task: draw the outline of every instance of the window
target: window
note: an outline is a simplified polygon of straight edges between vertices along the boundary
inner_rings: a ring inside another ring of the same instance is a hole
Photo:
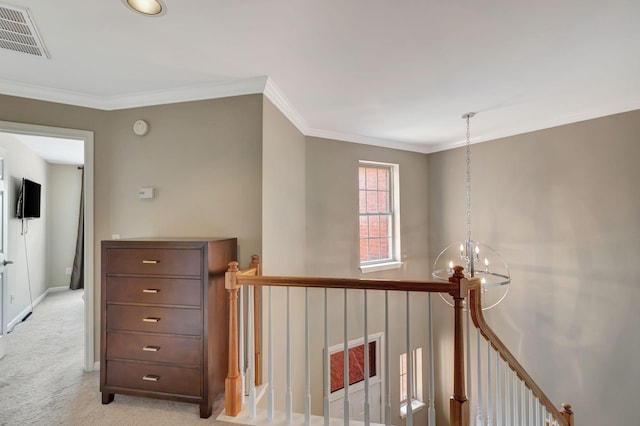
[[[408,401],[408,378],[410,373],[412,378],[412,392],[411,401],[412,413],[421,410],[425,405],[423,401],[422,380],[422,348],[417,348],[411,352],[411,370],[409,373],[409,367],[406,353],[400,354],[400,414],[402,418],[406,418]]]
[[[360,162],[359,171],[359,231],[360,269],[364,272],[369,272],[400,267],[399,196],[399,190],[398,165],[368,162]]]

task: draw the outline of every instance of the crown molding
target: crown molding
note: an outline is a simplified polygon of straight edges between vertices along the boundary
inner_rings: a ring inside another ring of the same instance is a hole
[[[34,85],[29,85],[0,79],[0,93],[7,95],[103,110],[115,110],[175,103],[263,93],[267,80],[266,76],[252,78],[236,80],[222,83],[200,85],[137,93],[119,96],[99,96],[65,90],[57,89]]]
[[[13,82],[0,79],[0,93],[7,95],[90,108],[102,110],[116,110],[183,102],[202,100],[263,93],[303,135],[388,148],[425,153],[431,152],[426,147],[407,143],[327,130],[310,128],[303,117],[288,100],[272,79],[266,76],[231,81],[220,84],[210,84],[132,94],[120,96],[102,97],[75,92]]]
[[[300,113],[296,110],[279,89],[271,78],[267,78],[264,94],[280,111],[303,135],[321,138],[376,146],[410,151],[415,152],[426,152],[424,147],[416,145],[394,141],[375,138],[359,135],[350,134],[327,130],[310,128]]]
[[[264,92],[267,81],[267,76],[261,76],[252,78],[233,80],[216,84],[208,84],[161,90],[105,98],[104,107],[101,109],[113,110],[133,108],[202,100],[223,98],[227,97],[254,94],[260,94]]]
[[[424,153],[429,153],[428,147],[409,143],[392,140],[388,140],[359,135],[338,132],[334,131],[318,129],[309,129],[304,135],[321,138],[348,142],[394,149],[413,152]]]
[[[465,141],[454,141],[436,144],[423,144],[403,142],[310,127],[304,118],[268,75],[251,78],[234,80],[213,84],[207,84],[117,96],[99,96],[35,85],[29,85],[7,80],[0,80],[0,94],[103,110],[115,110],[228,97],[255,94],[262,94],[270,100],[297,129],[305,136],[315,137],[428,154],[458,148],[465,145]],[[640,108],[640,100],[630,96],[621,106],[620,101],[604,103],[595,108],[575,114],[534,119],[530,117],[526,120],[511,120],[521,124],[509,126],[501,126],[500,130],[485,134],[472,140],[472,144],[508,137],[634,110]]]
[[[267,78],[265,87],[264,94],[280,111],[300,132],[306,135],[308,130],[308,125],[302,116],[292,104],[288,100],[281,91],[275,84],[271,78]]]
[[[57,103],[99,109],[103,109],[103,101],[100,97],[77,92],[35,85],[29,85],[17,82],[6,80],[0,80],[0,93],[6,95]]]

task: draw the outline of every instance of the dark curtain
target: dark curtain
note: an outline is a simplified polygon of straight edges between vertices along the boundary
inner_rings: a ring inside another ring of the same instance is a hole
[[[81,188],[77,237],[76,248],[70,284],[70,289],[75,290],[84,288],[84,167],[79,167],[81,170]]]

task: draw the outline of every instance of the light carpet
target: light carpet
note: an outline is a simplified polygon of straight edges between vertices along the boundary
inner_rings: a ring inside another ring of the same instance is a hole
[[[8,343],[7,355],[0,361],[0,425],[14,426],[31,425],[191,425],[199,424],[224,425],[231,424],[215,420],[215,413],[208,419],[200,419],[198,405],[192,404],[122,395],[117,394],[113,403],[102,405],[99,389],[99,372],[85,373],[83,369],[84,355],[84,305],[81,290],[50,293],[35,309],[30,317],[17,325],[13,331],[6,336]]]

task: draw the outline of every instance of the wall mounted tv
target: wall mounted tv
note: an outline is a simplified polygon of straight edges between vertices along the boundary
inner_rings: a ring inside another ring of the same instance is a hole
[[[41,185],[23,177],[18,197],[16,212],[16,216],[21,219],[34,218],[40,218],[41,192]]]

